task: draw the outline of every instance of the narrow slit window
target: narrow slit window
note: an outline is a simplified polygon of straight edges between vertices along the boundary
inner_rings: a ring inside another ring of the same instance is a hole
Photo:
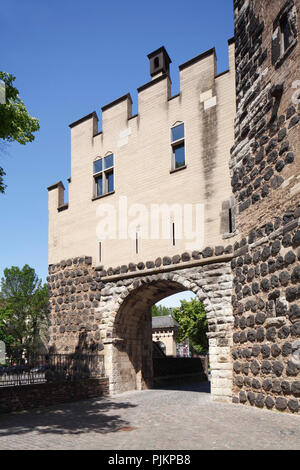
[[[175,224],[173,221],[172,226],[172,245],[174,246],[176,245],[175,232]]]
[[[154,67],[157,68],[159,67],[159,57],[155,57],[154,62]]]
[[[232,210],[233,209],[229,208],[229,233],[233,233],[233,225]]]
[[[140,253],[139,252],[139,234],[140,233],[136,232],[135,247],[136,254]]]
[[[99,242],[98,248],[99,252],[98,250],[99,256],[99,262],[103,261],[102,260],[102,244],[103,243]]]

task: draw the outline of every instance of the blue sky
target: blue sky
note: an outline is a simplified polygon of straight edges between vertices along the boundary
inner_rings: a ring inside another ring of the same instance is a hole
[[[40,119],[40,128],[34,142],[26,145],[10,144],[0,154],[0,164],[7,173],[5,180],[7,186],[6,195],[0,195],[0,277],[5,267],[30,265],[45,282],[48,268],[47,249],[48,214],[47,201],[47,187],[61,179],[67,188],[67,179],[70,175],[70,123],[95,110],[101,120],[101,107],[130,91],[133,101],[133,113],[137,112],[137,88],[150,80],[147,54],[164,45],[172,61],[171,67],[172,93],[179,93],[179,77],[178,66],[211,47],[216,47],[219,73],[228,68],[227,40],[233,36],[233,0],[185,0],[170,0],[145,2],[140,0],[119,1],[75,0],[12,0],[2,3],[0,21],[0,69],[16,76],[15,84],[31,115]]]
[[[180,306],[180,300],[186,299],[185,300],[189,301],[193,298],[196,298],[196,295],[191,291],[185,291],[173,295],[163,299],[155,305],[161,305],[165,306],[169,308],[178,307]]]

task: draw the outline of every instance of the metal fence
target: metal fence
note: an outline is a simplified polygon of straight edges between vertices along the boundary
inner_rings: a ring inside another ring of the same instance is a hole
[[[104,364],[104,355],[65,354],[45,354],[32,357],[27,360],[23,359],[17,362],[13,362],[4,366],[0,366],[0,387],[4,387],[43,383],[50,382],[73,381],[91,378],[105,377]]]

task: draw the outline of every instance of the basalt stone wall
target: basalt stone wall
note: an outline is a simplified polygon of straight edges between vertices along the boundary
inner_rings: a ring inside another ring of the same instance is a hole
[[[298,0],[281,1],[277,0],[235,0],[234,4],[235,16],[237,112],[235,122],[235,144],[231,151],[230,167],[233,192],[238,210],[236,222],[240,240],[235,244],[232,268],[234,276],[233,311],[235,320],[232,351],[234,374],[234,402],[291,412],[299,412],[300,370],[299,348],[300,342],[300,255],[299,251],[300,235],[300,144],[299,89],[300,69],[299,33],[300,4]],[[282,35],[284,27],[289,40]]]
[[[102,314],[96,311],[101,297],[100,290],[105,285],[101,282],[101,278],[92,265],[92,258],[84,256],[76,258],[65,260],[55,265],[49,265],[49,271],[48,282],[50,294],[50,311],[49,346],[51,351],[59,353],[70,353],[76,351],[95,352],[102,349],[101,336]]]
[[[233,298],[234,322],[233,347],[232,351],[234,376],[234,388],[233,401],[239,403],[249,403],[258,407],[299,412],[300,382],[299,378],[300,368],[300,309],[299,305],[300,293],[300,208],[293,213],[286,214],[283,219],[277,218],[256,230],[252,231],[248,238],[235,245],[235,257],[231,263],[234,274],[234,294]]]
[[[235,197],[239,215],[237,223],[240,232],[246,234],[259,222],[270,221],[276,211],[281,217],[285,210],[296,208],[299,200],[299,175],[300,171],[299,150],[300,143],[299,122],[299,101],[300,57],[298,31],[299,31],[299,1],[289,0],[285,3],[277,0],[239,0],[234,2],[235,8],[236,73],[237,107],[235,122],[235,144],[231,151],[230,167],[232,180],[232,189]],[[278,28],[279,19],[284,17],[284,13],[290,15],[290,45],[285,52],[274,59],[274,35]]]

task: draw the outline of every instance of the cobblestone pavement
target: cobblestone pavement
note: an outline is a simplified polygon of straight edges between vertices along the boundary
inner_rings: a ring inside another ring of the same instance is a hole
[[[19,449],[48,449],[67,450],[78,449],[116,450],[125,449],[144,450],[236,449],[300,449],[300,416],[290,415],[237,405],[212,402],[210,395],[202,384],[170,388],[162,390],[152,390],[140,392],[129,392],[111,397],[49,407],[44,409],[4,415],[0,415],[0,450]]]

